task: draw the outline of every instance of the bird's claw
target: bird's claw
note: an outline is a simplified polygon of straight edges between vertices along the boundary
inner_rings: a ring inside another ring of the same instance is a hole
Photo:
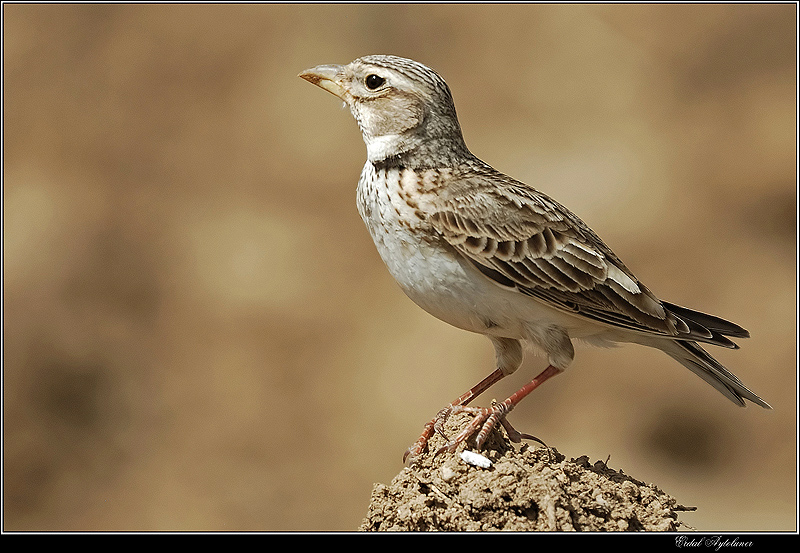
[[[435,451],[434,456],[444,452],[455,452],[459,445],[463,443],[477,431],[475,442],[476,448],[480,450],[491,433],[496,428],[498,423],[502,425],[511,441],[519,444],[523,439],[532,440],[546,447],[544,442],[532,435],[518,432],[508,421],[506,417],[513,407],[509,401],[494,404],[490,407],[469,407],[461,405],[451,405],[441,410],[425,427],[422,434],[415,444],[406,451],[403,458],[404,463],[412,465],[426,449],[429,440],[435,432],[440,435],[448,442]],[[444,425],[450,415],[463,412],[473,414],[473,420],[453,439],[449,439],[444,430]]]

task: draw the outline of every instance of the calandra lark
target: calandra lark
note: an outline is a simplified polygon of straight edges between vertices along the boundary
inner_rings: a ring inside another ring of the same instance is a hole
[[[660,349],[687,367],[735,403],[744,406],[746,399],[765,408],[771,407],[701,347],[699,342],[730,348],[739,347],[727,337],[746,338],[750,333],[734,323],[657,299],[585,223],[563,206],[536,189],[499,172],[470,153],[464,141],[449,88],[437,73],[418,62],[393,56],[375,55],[360,58],[346,65],[320,65],[298,75],[344,100],[359,125],[367,148],[367,160],[357,186],[357,207],[387,268],[406,294],[424,310],[453,326],[487,336],[495,346],[497,370],[437,414],[405,456],[413,462],[450,413],[466,410],[476,415],[471,424],[443,448],[451,451],[477,431],[477,448],[499,422],[517,442],[523,436],[506,422],[506,415],[539,384],[566,369],[574,358],[573,338],[600,345],[623,342],[636,343]],[[485,408],[465,407],[469,402],[499,380],[520,368],[525,342],[545,353],[550,364],[540,375],[504,401]]]

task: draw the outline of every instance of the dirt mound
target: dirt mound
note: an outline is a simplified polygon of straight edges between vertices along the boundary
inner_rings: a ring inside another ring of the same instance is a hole
[[[389,485],[375,484],[369,508],[360,530],[367,531],[676,531],[681,524],[676,513],[692,509],[678,505],[676,500],[653,485],[641,482],[598,461],[592,464],[586,456],[568,460],[554,448],[515,447],[501,432],[494,432],[480,453],[491,461],[489,469],[471,465],[461,458],[462,446],[454,454],[424,455],[414,467],[405,467]],[[463,415],[447,422],[447,435],[453,435],[466,423]],[[438,436],[431,439],[430,450],[434,451],[445,442]]]

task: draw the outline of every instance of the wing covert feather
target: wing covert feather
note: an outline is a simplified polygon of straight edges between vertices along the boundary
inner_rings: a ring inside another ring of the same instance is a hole
[[[503,189],[503,194],[482,192],[490,184],[478,175],[472,179],[471,186],[461,188],[458,196],[443,199],[431,219],[434,227],[456,251],[467,258],[487,276],[502,286],[513,289],[551,305],[610,325],[668,335],[677,335],[675,323],[658,299],[642,285],[603,242],[577,217],[552,199],[520,183]]]

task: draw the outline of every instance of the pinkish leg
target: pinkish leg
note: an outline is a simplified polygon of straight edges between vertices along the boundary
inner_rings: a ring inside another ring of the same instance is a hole
[[[509,430],[510,425],[505,425],[505,417],[524,398],[540,385],[562,371],[552,366],[549,366],[530,382],[521,388],[504,401],[487,408],[478,408],[468,407],[463,404],[449,407],[449,413],[468,412],[475,415],[473,421],[457,436],[436,452],[448,451],[453,452],[459,444],[463,442],[477,430],[481,428],[476,439],[476,445],[479,450],[499,421]],[[510,428],[514,433],[511,439],[515,441],[522,438],[531,438],[539,440],[530,436],[521,434]]]
[[[471,401],[494,384],[503,378],[506,375],[498,368],[464,394],[437,413],[436,417],[426,424],[420,437],[405,453],[403,457],[404,463],[412,464],[415,460],[425,449],[429,440],[436,431],[441,432],[442,425],[449,415],[453,408],[467,405]]]

